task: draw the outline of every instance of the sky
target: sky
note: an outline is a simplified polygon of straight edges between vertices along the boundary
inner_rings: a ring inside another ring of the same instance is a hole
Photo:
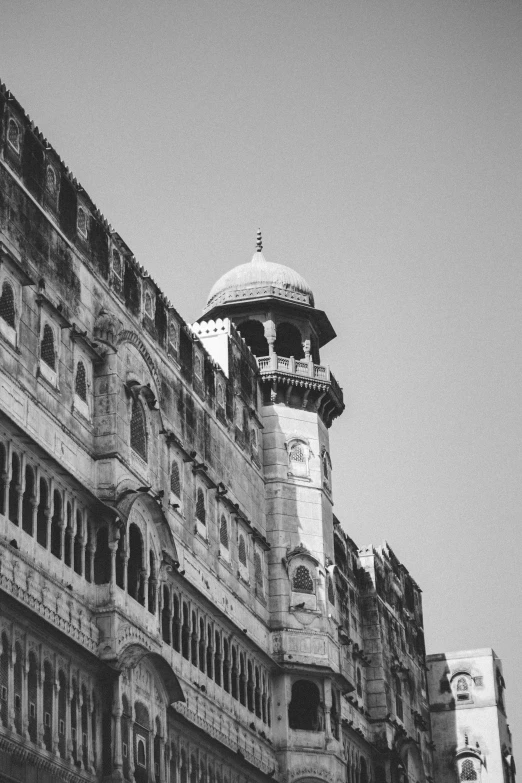
[[[522,5],[520,0],[148,0],[31,1],[3,0],[0,31],[0,75],[96,203],[188,322],[199,317],[213,282],[227,270],[252,258],[258,226],[262,228],[265,258],[297,269],[312,286],[317,306],[327,311],[338,337],[321,353],[345,391],[346,411],[331,429],[335,512],[352,538],[361,546],[386,540],[422,588],[428,653],[491,646],[503,660],[508,714],[516,752],[522,737],[522,678],[518,675],[522,645],[520,558],[522,547],[521,264],[522,212]]]

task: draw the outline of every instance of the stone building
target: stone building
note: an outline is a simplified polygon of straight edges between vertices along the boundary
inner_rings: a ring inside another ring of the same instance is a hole
[[[492,649],[477,649],[473,650],[431,655],[427,657],[432,732],[437,749],[434,759],[434,778],[437,783],[453,783],[461,780],[490,781],[510,783],[515,780],[515,765],[512,753],[512,739],[507,721],[504,691],[505,687],[501,662]]]
[[[201,321],[186,324],[10,93],[0,85],[0,781],[160,781],[168,783],[346,783],[432,781],[432,751],[420,588],[388,546],[357,548],[333,513],[333,472],[328,430],[344,407],[342,391],[319,352],[336,335],[326,314],[315,306],[312,290],[298,273],[264,259],[260,234],[253,260],[228,272],[212,288]]]

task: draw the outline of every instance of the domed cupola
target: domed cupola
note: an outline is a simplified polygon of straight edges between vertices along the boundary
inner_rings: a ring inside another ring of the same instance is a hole
[[[335,332],[324,312],[315,308],[313,292],[302,276],[288,266],[267,261],[263,254],[261,231],[258,231],[256,249],[251,261],[236,267],[223,275],[214,285],[209,294],[202,318],[206,320],[229,317],[238,328],[257,357],[272,354],[276,340],[279,354],[300,359],[312,355],[315,361],[319,361],[319,348],[335,337]],[[290,331],[295,339],[288,339]]]
[[[250,263],[241,264],[224,274],[214,285],[209,294],[206,307],[204,311],[205,315],[210,311],[221,305],[238,302],[251,301],[269,296],[287,301],[296,302],[313,307],[314,301],[312,290],[302,276],[287,266],[267,261],[262,252],[262,240],[260,230],[258,233],[256,250]]]

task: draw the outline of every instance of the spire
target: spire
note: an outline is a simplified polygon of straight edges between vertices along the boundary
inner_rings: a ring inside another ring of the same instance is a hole
[[[262,240],[261,229],[258,229],[257,235],[256,248],[256,252],[260,253],[261,252],[263,247],[262,242]]]

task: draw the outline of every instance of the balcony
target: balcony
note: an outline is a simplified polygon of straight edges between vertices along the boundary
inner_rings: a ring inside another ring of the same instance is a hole
[[[301,408],[318,411],[328,427],[334,419],[344,411],[343,392],[330,370],[329,366],[316,364],[310,360],[299,360],[292,357],[279,356],[275,353],[269,356],[257,358],[262,383],[271,387],[270,397],[271,403],[282,402],[292,405],[292,398],[298,397]],[[284,391],[279,388],[284,386]]]

